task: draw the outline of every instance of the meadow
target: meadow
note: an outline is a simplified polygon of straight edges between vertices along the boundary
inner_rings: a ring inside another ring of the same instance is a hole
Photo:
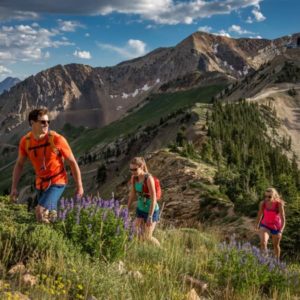
[[[8,197],[1,197],[0,208],[0,299],[179,299],[191,299],[191,289],[204,299],[296,299],[300,296],[299,280],[300,264],[279,262],[273,259],[271,253],[267,256],[262,255],[256,246],[238,241],[233,238],[225,243],[217,229],[200,226],[196,228],[176,228],[164,227],[162,222],[155,233],[161,244],[160,249],[146,242],[138,241],[130,216],[116,200],[110,199],[106,201],[98,197],[80,200],[66,199],[62,205],[57,223],[51,225],[36,224],[32,213],[28,213],[25,206],[9,203]]]

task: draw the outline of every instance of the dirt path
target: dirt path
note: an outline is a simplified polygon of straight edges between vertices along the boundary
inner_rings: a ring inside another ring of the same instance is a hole
[[[266,89],[259,93],[254,97],[246,98],[246,100],[253,101],[255,101],[263,99],[268,97],[272,95],[280,93],[285,92],[293,88],[296,90],[300,91],[300,87],[290,84],[285,84],[286,87],[271,87]]]

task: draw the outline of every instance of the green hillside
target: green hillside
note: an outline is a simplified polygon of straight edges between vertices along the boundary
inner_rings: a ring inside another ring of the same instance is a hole
[[[74,151],[78,154],[88,150],[99,143],[106,143],[121,135],[125,135],[136,130],[137,127],[158,123],[160,119],[179,110],[190,106],[197,102],[202,103],[210,103],[212,97],[225,87],[222,85],[212,85],[214,86],[202,87],[186,91],[163,94],[157,94],[150,96],[149,100],[143,107],[120,120],[113,123],[100,129],[90,130],[81,135],[78,139],[74,141],[73,146]]]
[[[197,88],[186,91],[151,95],[145,105],[122,119],[100,129],[91,129],[77,128],[69,124],[64,127],[63,133],[69,140],[76,156],[78,157],[85,152],[90,150],[91,148],[100,143],[107,143],[122,135],[124,136],[129,133],[133,132],[140,126],[147,126],[153,124],[159,123],[160,119],[165,117],[179,110],[190,106],[197,102],[204,103],[210,103],[213,96],[223,89],[225,85],[215,85],[211,86]],[[0,192],[5,193],[9,191],[13,166],[11,166],[0,173]],[[26,167],[25,171],[21,179],[24,185],[32,183],[32,173],[28,179],[27,173],[32,168]]]

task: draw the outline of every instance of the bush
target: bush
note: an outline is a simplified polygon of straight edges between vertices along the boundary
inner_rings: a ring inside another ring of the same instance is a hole
[[[220,251],[216,252],[215,256],[211,259],[210,264],[216,277],[217,284],[224,287],[231,286],[236,292],[243,293],[247,291],[251,287],[270,295],[275,290],[282,292],[292,289],[296,289],[298,284],[299,273],[295,272],[289,272],[285,263],[280,262],[269,254],[265,255],[261,253],[259,249],[249,243],[241,244],[232,239],[229,244],[222,243],[220,246]]]
[[[62,199],[59,215],[59,222],[55,224],[55,228],[64,234],[70,240],[81,248],[81,250],[93,257],[111,261],[123,256],[125,252],[125,245],[133,231],[133,227],[130,223],[127,208],[121,208],[118,201],[113,199],[105,201],[99,198],[83,198],[80,200],[68,200]]]
[[[54,257],[66,257],[70,252],[70,248],[68,244],[64,239],[62,234],[53,230],[50,226],[35,224],[30,225],[26,224],[18,224],[12,225],[4,224],[0,224],[0,254],[1,260],[5,265],[9,266],[21,261],[26,261],[32,258],[36,259],[47,256],[47,254],[51,254]]]

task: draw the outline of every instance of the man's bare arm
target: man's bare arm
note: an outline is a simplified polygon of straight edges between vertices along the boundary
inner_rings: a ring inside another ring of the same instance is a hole
[[[67,158],[67,162],[69,163],[71,169],[72,175],[75,181],[76,185],[76,195],[80,196],[80,197],[82,196],[84,192],[82,183],[81,172],[77,162],[73,154]]]
[[[24,156],[19,154],[15,165],[13,171],[12,179],[12,183],[10,197],[12,201],[15,201],[18,194],[17,187],[23,170],[24,164],[27,158]]]

